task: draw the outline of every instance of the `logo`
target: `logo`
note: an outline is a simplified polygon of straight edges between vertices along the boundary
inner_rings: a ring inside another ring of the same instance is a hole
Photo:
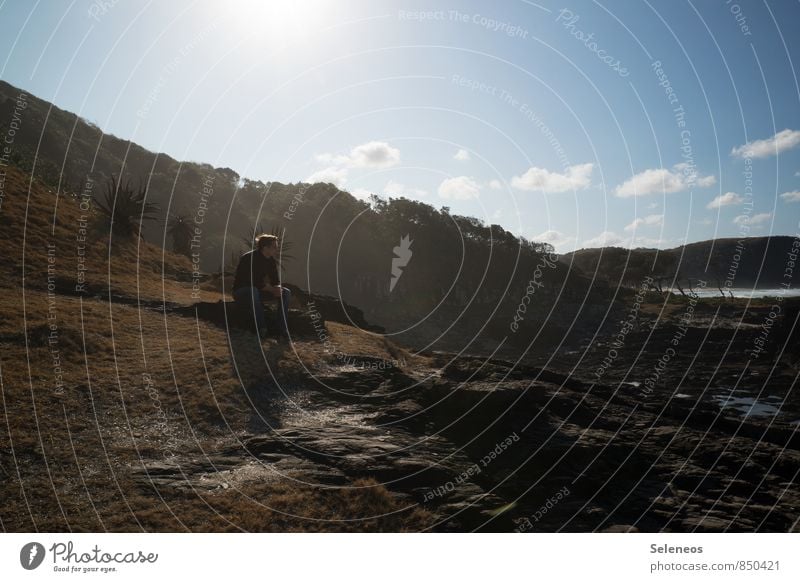
[[[35,542],[31,542],[24,545],[20,552],[20,562],[23,568],[27,570],[32,570],[41,565],[45,557],[45,549],[42,544]]]
[[[393,250],[395,257],[392,258],[390,289],[390,293],[392,292],[399,279],[402,274],[402,270],[409,262],[413,254],[410,248],[413,241],[408,239],[410,235],[408,234],[401,238],[399,246],[394,247]]]

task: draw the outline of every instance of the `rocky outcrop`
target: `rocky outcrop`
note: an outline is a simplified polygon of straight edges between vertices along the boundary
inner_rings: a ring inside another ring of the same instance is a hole
[[[292,291],[292,301],[289,313],[289,325],[292,335],[298,337],[314,337],[328,320],[354,326],[369,331],[381,333],[383,328],[369,324],[365,319],[362,311],[336,298],[308,293],[293,285],[287,285]],[[224,329],[251,329],[255,328],[253,315],[233,301],[220,301],[214,302],[200,302],[189,306],[170,304],[158,306],[172,314],[201,319]],[[267,322],[276,321],[278,305],[276,301],[265,301],[264,306]]]
[[[410,504],[419,504],[435,514],[437,531],[788,531],[795,527],[800,501],[795,482],[800,466],[800,441],[791,425],[769,419],[741,416],[710,398],[655,392],[645,396],[637,387],[590,384],[555,372],[506,362],[438,354],[431,369],[398,369],[393,362],[360,367],[352,362],[290,386],[264,385],[257,388],[256,412],[265,419],[261,432],[215,453],[209,459],[143,466],[138,478],[161,487],[221,487],[240,478],[265,479],[278,474],[322,487],[346,486],[361,477],[373,477]]]

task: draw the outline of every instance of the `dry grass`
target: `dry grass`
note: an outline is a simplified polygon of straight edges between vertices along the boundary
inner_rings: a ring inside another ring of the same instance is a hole
[[[379,335],[336,322],[326,322],[327,342],[311,340],[299,343],[295,346],[296,363],[295,372],[301,373],[300,364],[304,365],[307,369],[323,371],[325,367],[342,363],[341,356],[355,355],[381,359],[393,362],[398,367],[409,371],[432,366],[429,358],[414,354]]]
[[[6,195],[3,201],[3,227],[0,231],[0,270],[6,282],[20,287],[46,289],[48,274],[47,244],[56,245],[50,270],[65,288],[73,288],[78,281],[78,253],[80,244],[86,245],[85,268],[86,283],[94,290],[114,293],[144,300],[166,301],[187,304],[193,303],[190,286],[185,283],[191,280],[192,266],[188,259],[142,241],[124,241],[114,238],[111,245],[99,235],[89,233],[86,243],[78,242],[81,216],[91,217],[80,209],[80,199],[57,194],[36,181],[31,184],[30,177],[14,167],[7,167]],[[222,296],[205,285],[200,295],[203,300],[216,301]]]
[[[212,453],[246,435],[256,412],[245,390],[273,373],[279,378],[325,367],[327,356],[317,340],[296,343],[293,349],[280,348],[271,340],[260,346],[249,333],[230,334],[204,322],[100,299],[47,293],[47,244],[56,241],[55,275],[66,281],[75,280],[75,237],[79,212],[76,201],[61,199],[54,214],[56,196],[35,183],[28,193],[28,177],[10,168],[2,211],[5,224],[0,233],[0,456],[0,526],[3,531],[397,531],[422,529],[430,516],[419,510],[406,508],[386,490],[374,483],[354,483],[354,488],[328,489],[305,486],[279,479],[251,482],[219,491],[164,491],[134,480],[132,471],[146,460],[162,460],[167,453],[190,459]],[[89,248],[87,280],[128,297],[191,303],[191,284],[185,281],[190,262],[145,243],[112,248],[110,267],[107,249],[99,242]],[[330,333],[342,351],[398,359],[399,349],[370,334],[332,323]],[[220,295],[207,290],[204,300],[216,300]],[[55,236],[50,235],[55,213]]]
[[[284,482],[259,485],[240,490],[230,489],[223,493],[173,494],[154,506],[152,497],[133,495],[127,500],[145,531],[284,532],[393,532],[418,531],[430,525],[430,515],[414,506],[404,506],[384,488],[373,480],[356,480],[349,489],[321,489]],[[105,526],[110,531],[127,531],[128,519],[112,517]],[[130,512],[123,504],[117,504],[121,516]]]

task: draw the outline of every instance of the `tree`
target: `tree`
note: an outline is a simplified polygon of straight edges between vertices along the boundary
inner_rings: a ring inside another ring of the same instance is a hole
[[[671,253],[660,251],[656,251],[654,260],[652,276],[659,293],[663,293],[663,286],[664,282],[674,282],[677,276],[678,261],[678,257]]]

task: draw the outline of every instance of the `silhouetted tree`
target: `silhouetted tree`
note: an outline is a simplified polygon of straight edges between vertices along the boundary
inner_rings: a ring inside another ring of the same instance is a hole
[[[194,230],[191,218],[185,215],[182,214],[171,217],[168,226],[167,234],[169,234],[171,238],[174,252],[189,257],[191,253],[191,242]]]
[[[116,177],[112,175],[103,194],[95,198],[95,203],[99,213],[97,226],[104,232],[108,232],[109,236],[114,235],[124,238],[129,238],[135,236],[141,236],[141,231],[143,220],[157,220],[158,207],[156,203],[146,201],[147,187],[142,185],[134,189],[128,180],[124,186],[116,181]]]

